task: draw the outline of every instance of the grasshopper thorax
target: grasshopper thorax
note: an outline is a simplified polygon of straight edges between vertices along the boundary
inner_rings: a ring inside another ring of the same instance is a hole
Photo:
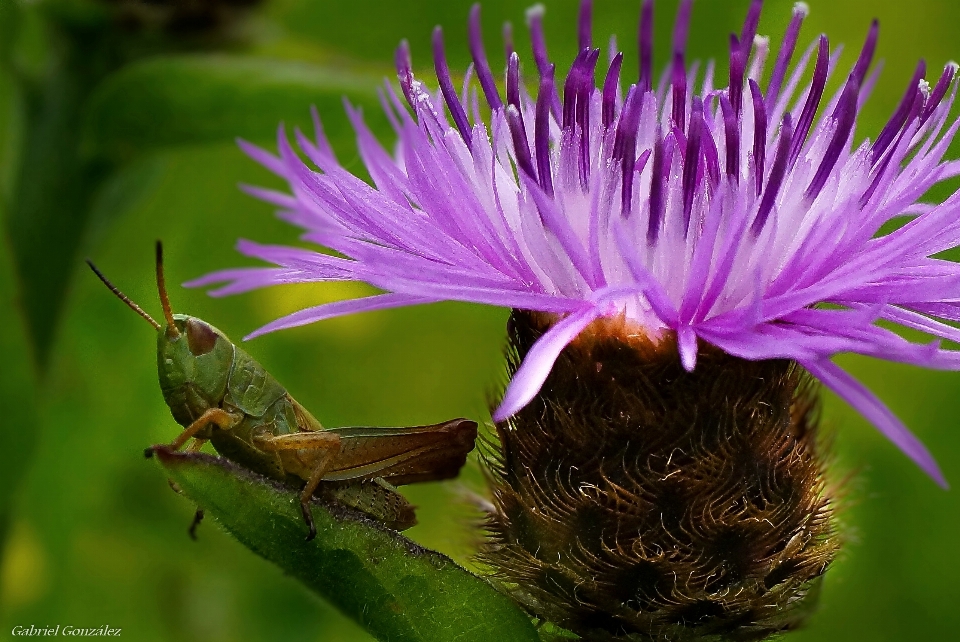
[[[176,314],[171,316],[173,323],[159,329],[157,348],[159,382],[164,397],[178,423],[186,426],[208,409],[219,405],[225,394],[235,350],[233,343],[219,330],[202,320],[188,315]]]

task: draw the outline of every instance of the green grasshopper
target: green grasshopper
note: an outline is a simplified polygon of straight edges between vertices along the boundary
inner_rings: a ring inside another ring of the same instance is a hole
[[[287,484],[303,484],[300,501],[303,517],[309,529],[307,541],[317,534],[308,503],[318,489],[400,530],[416,523],[412,506],[391,486],[456,477],[475,443],[478,424],[463,418],[432,425],[400,428],[370,427],[326,428],[257,362],[217,329],[198,318],[172,312],[163,275],[162,246],[156,243],[156,280],[166,325],[162,326],[119,290],[88,260],[91,269],[119,299],[154,326],[158,333],[157,353],[160,388],[174,418],[184,429],[170,445],[176,451],[192,440],[188,450],[198,450],[208,441],[223,456],[251,470]]]

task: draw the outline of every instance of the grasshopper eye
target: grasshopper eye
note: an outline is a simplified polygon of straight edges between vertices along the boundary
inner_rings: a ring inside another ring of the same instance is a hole
[[[209,353],[215,346],[218,336],[217,332],[209,325],[197,319],[191,318],[186,321],[186,332],[189,349],[194,356],[200,356]]]

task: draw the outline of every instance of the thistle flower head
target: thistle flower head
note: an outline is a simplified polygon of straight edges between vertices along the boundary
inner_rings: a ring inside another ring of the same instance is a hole
[[[439,89],[432,90],[414,76],[405,43],[396,51],[400,93],[387,84],[382,103],[399,139],[393,154],[376,141],[356,109],[347,108],[372,185],[340,166],[316,118],[316,139],[295,135],[303,160],[280,130],[278,156],[243,143],[249,154],[289,182],[290,194],[254,188],[250,192],[281,207],[281,217],[305,230],[303,238],[338,254],[240,242],[239,251],[275,266],[226,270],[198,279],[192,286],[226,282],[214,295],[285,283],[361,279],[385,293],[306,309],[277,320],[250,336],[362,311],[454,299],[544,313],[553,320],[524,355],[493,418],[503,422],[533,400],[564,348],[597,319],[623,319],[626,327],[657,345],[675,346],[684,370],[694,371],[708,346],[741,360],[793,360],[857,409],[940,484],[945,480],[928,452],[880,400],[830,360],[841,352],[934,368],[960,369],[960,353],[929,343],[913,343],[877,323],[882,321],[927,333],[937,339],[960,340],[960,332],[946,322],[960,320],[960,265],[935,257],[960,243],[960,191],[936,205],[920,201],[931,186],[960,174],[960,164],[943,159],[960,122],[950,120],[957,66],[951,63],[928,82],[925,64],[919,63],[896,109],[879,134],[866,138],[856,132],[857,116],[877,77],[871,69],[879,29],[875,21],[852,69],[838,69],[838,50],[821,34],[804,51],[797,48],[807,6],[797,2],[783,40],[776,49],[756,34],[762,2],[752,2],[741,32],[729,37],[729,78],[687,60],[686,45],[692,0],[682,0],[674,27],[671,59],[662,75],[655,75],[652,57],[653,1],[643,0],[640,14],[638,78],[621,77],[622,54],[593,47],[590,0],[583,1],[578,27],[579,52],[564,76],[549,56],[542,29],[543,8],[528,10],[534,62],[524,65],[509,41],[505,83],[498,82],[487,60],[476,6],[469,17],[469,46],[474,62],[460,91],[448,70],[442,31],[434,31],[433,55]],[[825,93],[833,76],[840,76],[836,93]]]

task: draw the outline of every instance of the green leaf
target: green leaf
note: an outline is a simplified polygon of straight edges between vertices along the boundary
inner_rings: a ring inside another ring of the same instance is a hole
[[[0,439],[4,445],[0,449],[0,547],[1,551],[9,523],[13,498],[33,456],[39,428],[37,377],[25,322],[20,304],[21,293],[16,274],[13,254],[3,220],[4,208],[0,203],[0,328],[0,352],[3,356],[3,364],[0,368],[0,406],[5,416],[0,424]]]
[[[12,176],[18,166],[21,117],[20,91],[12,75],[0,65],[0,328],[0,353],[3,357],[3,365],[0,369],[0,408],[4,408],[4,419],[0,426],[0,439],[4,445],[0,449],[0,551],[3,547],[10,520],[13,499],[34,452],[39,428],[37,389],[38,381],[29,335],[22,308],[23,288],[17,274],[13,249],[7,226]],[[5,19],[13,20],[15,8],[9,0],[0,0],[0,41],[11,36],[2,25]]]
[[[312,511],[319,535],[311,542],[305,542],[306,527],[300,512],[297,494],[222,459],[203,454],[181,454],[159,446],[154,451],[167,472],[186,494],[214,517],[244,545],[292,575],[361,624],[378,639],[393,642],[444,642],[535,641],[539,638],[529,619],[513,602],[482,579],[472,575],[445,556],[423,548],[365,516],[336,505],[313,502]]]
[[[78,150],[81,107],[102,75],[101,65],[97,64],[102,51],[93,46],[81,53],[64,46],[39,77],[32,83],[20,83],[24,95],[16,139],[17,154],[6,221],[16,266],[23,306],[38,368],[42,375],[48,362],[60,316],[69,294],[69,282],[79,262],[77,255],[80,241],[84,234],[90,200],[109,169],[105,163],[85,162]]]
[[[86,116],[83,138],[87,152],[100,155],[127,156],[163,146],[232,140],[237,136],[254,140],[272,140],[281,121],[310,129],[309,106],[315,104],[323,115],[329,131],[349,133],[342,102],[344,96],[356,104],[374,107],[371,111],[380,115],[375,94],[382,78],[308,64],[251,57],[219,55],[191,55],[153,59],[130,65],[105,81],[91,99]]]
[[[17,31],[20,19],[20,7],[12,0],[0,0],[0,68],[5,70],[9,69],[11,59]]]

